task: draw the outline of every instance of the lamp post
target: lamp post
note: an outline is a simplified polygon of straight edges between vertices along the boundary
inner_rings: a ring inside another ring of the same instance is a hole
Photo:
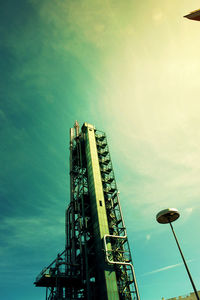
[[[165,224],[169,223],[173,234],[179,250],[185,266],[187,272],[191,283],[195,294],[197,299],[198,300],[200,300],[199,297],[199,296],[192,278],[186,262],[181,249],[178,241],[174,230],[172,224],[172,223],[180,217],[180,214],[177,209],[173,208],[169,208],[159,212],[156,216],[156,219],[158,223]]]

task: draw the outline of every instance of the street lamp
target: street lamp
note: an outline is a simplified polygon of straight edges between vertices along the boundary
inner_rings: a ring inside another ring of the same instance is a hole
[[[195,286],[189,270],[182,252],[180,246],[173,228],[172,223],[180,217],[180,214],[177,209],[173,208],[169,208],[159,212],[156,216],[156,219],[158,223],[165,224],[169,223],[173,233],[175,239],[179,250],[185,266],[187,272],[196,296],[197,300],[200,300],[199,297],[198,293]]]

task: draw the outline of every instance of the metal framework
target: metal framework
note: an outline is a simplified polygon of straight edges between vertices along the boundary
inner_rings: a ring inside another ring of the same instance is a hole
[[[58,300],[85,299],[90,300],[94,299],[101,300],[127,300],[131,299],[140,300],[125,226],[122,214],[117,187],[109,150],[105,133],[97,130],[90,124],[84,123],[80,131],[78,121],[70,130],[70,203],[66,211],[66,248],[49,266],[42,271],[36,279],[35,285],[46,287],[46,300]]]

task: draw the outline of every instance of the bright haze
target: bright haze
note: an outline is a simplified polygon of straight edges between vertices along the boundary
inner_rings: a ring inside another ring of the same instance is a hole
[[[69,129],[77,119],[80,124],[87,122],[95,125],[97,129],[105,131],[107,135],[124,217],[127,228],[141,300],[159,300],[189,293],[192,289],[169,226],[156,223],[155,216],[160,210],[170,207],[179,209],[181,217],[173,224],[196,286],[200,291],[200,241],[199,237],[200,187],[200,23],[182,17],[199,7],[199,1],[171,0],[166,1],[156,0],[136,1],[132,0],[17,0],[2,0],[0,7],[0,65],[1,69],[0,92],[1,145],[0,150],[1,163],[0,174],[1,220],[0,227],[1,281],[0,298],[4,300],[45,300],[45,289],[33,287],[34,279],[43,268],[48,265],[65,246],[65,209],[69,201]]]

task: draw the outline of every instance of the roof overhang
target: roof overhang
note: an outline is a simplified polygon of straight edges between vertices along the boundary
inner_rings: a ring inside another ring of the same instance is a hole
[[[196,10],[187,15],[183,16],[185,17],[192,20],[199,21],[200,21],[200,9],[199,9],[197,10]]]

